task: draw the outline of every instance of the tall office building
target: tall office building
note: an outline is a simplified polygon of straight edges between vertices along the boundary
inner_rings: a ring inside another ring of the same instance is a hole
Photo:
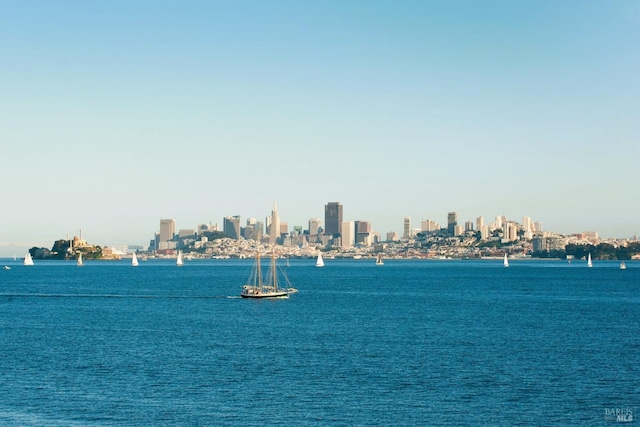
[[[281,229],[279,216],[275,200],[274,201],[273,209],[269,221],[269,244],[275,244],[280,236]]]
[[[403,239],[409,240],[412,236],[411,223],[411,221],[410,217],[406,217],[404,218],[403,227]]]
[[[355,240],[356,244],[363,244],[367,246],[371,245],[371,223],[367,221],[355,221]]]
[[[340,203],[336,202],[330,202],[325,205],[325,234],[337,235],[341,234],[341,230],[343,219],[343,207]]]
[[[355,240],[355,223],[352,221],[347,221],[342,223],[342,229],[341,227],[342,232],[341,247],[344,248],[349,248],[354,246]]]
[[[235,215],[237,216],[225,217],[223,220],[223,230],[224,234],[230,238],[235,239],[239,239],[241,234],[240,233],[240,215]]]
[[[318,218],[313,218],[309,220],[309,222],[308,229],[310,238],[315,240],[316,239],[320,229],[322,225],[321,220]]]
[[[448,223],[447,230],[449,235],[455,235],[455,230],[457,223],[457,213],[455,212],[449,212],[447,218],[447,225]]]
[[[173,240],[175,233],[175,227],[176,225],[174,219],[160,219],[160,228],[159,241],[162,242]]]
[[[527,216],[524,216],[523,219],[522,223],[522,227],[524,231],[524,238],[529,240],[533,238],[533,234],[535,230],[534,228],[534,224],[531,218]]]
[[[478,231],[482,231],[483,228],[485,224],[484,225],[484,220],[483,216],[480,216],[476,218],[476,228]]]

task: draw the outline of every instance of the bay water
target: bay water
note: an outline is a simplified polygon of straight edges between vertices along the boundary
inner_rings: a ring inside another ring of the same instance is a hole
[[[325,268],[316,268],[314,259],[299,259],[284,269],[298,292],[285,300],[247,300],[239,298],[240,289],[251,272],[252,260],[192,260],[179,268],[171,260],[150,260],[135,268],[125,261],[88,261],[80,268],[73,262],[41,261],[29,268],[9,259],[0,261],[12,269],[0,271],[0,425],[68,426],[227,425],[236,426],[294,425],[394,426],[409,425],[607,425],[640,417],[640,262],[628,262],[624,272],[613,262],[597,261],[592,269],[584,262],[512,260],[509,268],[502,267],[502,260],[386,260],[384,266],[376,266],[374,260],[325,260]]]

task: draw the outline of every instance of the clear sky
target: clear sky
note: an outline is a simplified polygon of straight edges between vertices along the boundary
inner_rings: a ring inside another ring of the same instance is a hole
[[[445,224],[447,212],[457,211],[461,223],[483,215],[488,222],[500,213],[520,222],[525,214],[542,223],[545,230],[568,233],[592,230],[609,237],[627,237],[640,232],[640,200],[637,189],[640,153],[640,4],[637,0],[465,1],[279,1],[24,1],[3,1],[0,16],[0,186],[0,241],[49,242],[79,232],[92,244],[147,244],[163,218],[175,218],[178,228],[194,228],[200,223],[222,223],[223,216],[238,215],[264,220],[276,199],[282,221],[307,227],[309,218],[323,218],[325,202],[342,202],[345,220],[369,220],[377,232],[402,231],[403,217],[411,217],[415,228],[423,218]]]

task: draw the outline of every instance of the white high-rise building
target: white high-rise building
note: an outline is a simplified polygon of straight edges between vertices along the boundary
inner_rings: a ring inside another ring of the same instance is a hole
[[[160,219],[160,225],[159,242],[165,242],[169,241],[173,239],[175,234],[175,227],[176,225],[174,219]]]
[[[341,248],[349,248],[354,246],[355,242],[355,221],[342,221]]]
[[[428,232],[433,231],[437,231],[439,228],[439,224],[432,220],[422,220],[421,223],[421,231],[426,231]]]
[[[531,218],[527,216],[524,216],[523,219],[522,224],[524,232],[524,235],[525,239],[531,240],[533,238],[533,234],[535,230],[533,222]]]
[[[316,238],[319,233],[319,230],[322,225],[321,219],[317,218],[313,218],[309,220],[309,236],[314,239]]]
[[[476,229],[480,231],[482,231],[483,228],[485,224],[484,223],[484,217],[482,216],[480,216],[476,218]]]

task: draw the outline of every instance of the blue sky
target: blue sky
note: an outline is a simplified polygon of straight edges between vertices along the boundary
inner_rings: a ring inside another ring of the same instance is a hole
[[[404,216],[411,217],[416,228],[426,218],[445,224],[448,211],[458,211],[460,221],[503,214],[520,222],[524,214],[542,223],[545,230],[567,233],[594,230],[605,236],[627,237],[640,232],[640,205],[635,187],[638,177],[640,105],[640,4],[636,1],[522,1],[321,1],[217,1],[3,2],[0,18],[0,121],[2,202],[0,241],[48,242],[81,229],[91,244],[146,244],[159,227],[159,218],[175,218],[178,228],[195,228],[198,223],[219,223],[229,214],[264,219],[276,199],[283,222],[306,227],[309,218],[322,217],[325,202],[342,202],[346,220],[369,220],[378,232],[401,231]]]

